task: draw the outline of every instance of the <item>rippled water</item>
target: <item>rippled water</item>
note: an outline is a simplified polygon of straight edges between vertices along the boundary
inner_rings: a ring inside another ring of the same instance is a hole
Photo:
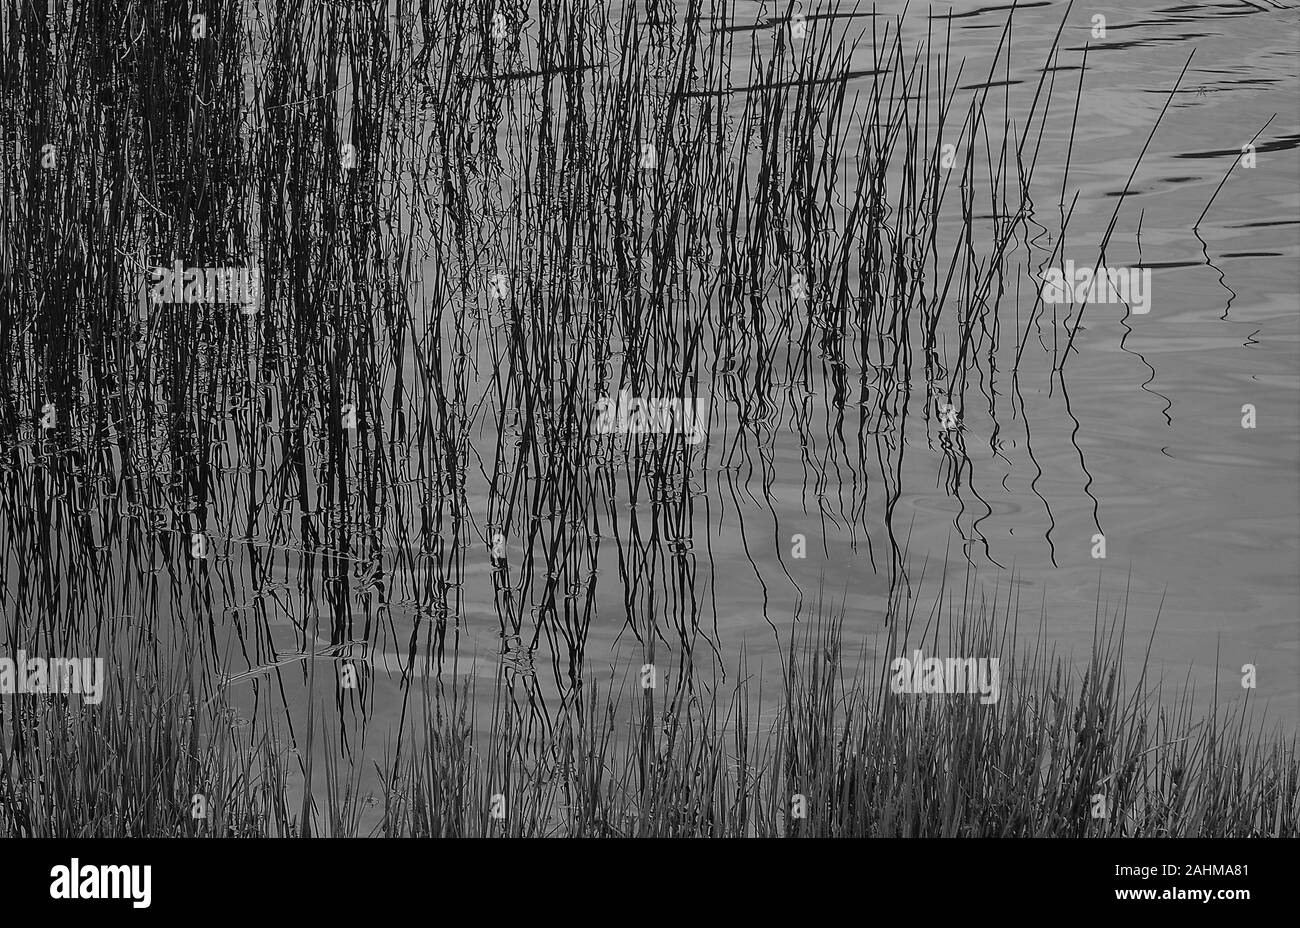
[[[1300,714],[1298,694],[1297,457],[1298,212],[1297,12],[1226,3],[1201,5],[1092,5],[1069,12],[1057,67],[1072,102],[1083,45],[1088,45],[1086,78],[1072,137],[1066,121],[1048,128],[1037,165],[1037,190],[1056,191],[1070,145],[1069,191],[1078,191],[1062,258],[1093,266],[1120,193],[1127,189],[1105,263],[1151,269],[1152,305],[1144,316],[1110,305],[1089,306],[1063,375],[1052,376],[1069,336],[1063,313],[1042,305],[1017,377],[1005,369],[987,391],[998,398],[996,423],[987,397],[963,411],[968,471],[954,490],[947,457],[924,427],[910,430],[892,522],[907,539],[909,574],[936,577],[945,556],[954,579],[974,566],[990,589],[1015,582],[1025,603],[1043,602],[1049,638],[1078,654],[1087,653],[1097,615],[1127,599],[1128,632],[1139,659],[1158,617],[1151,664],[1176,681],[1190,668],[1200,688],[1220,682],[1220,698],[1238,698],[1241,665],[1257,664],[1270,711],[1293,723]],[[874,491],[862,492],[865,474],[810,471],[797,433],[778,430],[770,461],[707,474],[708,513],[697,513],[696,548],[708,551],[698,579],[708,601],[703,626],[714,625],[723,653],[776,663],[791,616],[823,580],[831,597],[846,604],[850,634],[871,640],[885,618],[889,560],[883,536],[866,543],[886,501]],[[1066,4],[1027,4],[1015,17],[1013,64],[993,84],[1032,93]],[[1006,23],[1006,5],[954,4],[953,46],[966,56],[963,87],[979,90]],[[623,632],[617,595],[609,595],[591,632],[593,652]],[[773,13],[760,4],[740,4],[735,20],[762,23]],[[866,29],[869,17],[830,21],[812,18],[810,28]],[[1018,306],[1001,310],[1022,328],[1035,307],[1023,292]],[[1243,145],[1255,138],[1256,168],[1232,167]],[[805,560],[790,557],[793,533],[807,533],[810,552]],[[1245,403],[1258,410],[1258,428],[1241,427]],[[1090,556],[1098,531],[1106,536],[1106,561]],[[909,38],[934,25],[920,16],[907,21]],[[760,49],[773,43],[771,26],[753,30]],[[1090,35],[1096,14],[1106,16],[1106,38]],[[874,79],[864,75],[849,85],[866,95]],[[871,70],[870,51],[863,49],[854,65]],[[879,4],[881,21],[903,5]]]
[[[1132,636],[1146,636],[1157,611],[1161,617],[1150,655],[1174,677],[1191,663],[1202,681],[1220,679],[1222,698],[1239,697],[1241,665],[1256,663],[1275,710],[1294,724],[1297,714],[1298,554],[1297,424],[1300,212],[1296,10],[1260,10],[1246,3],[1162,4],[1076,4],[1067,21],[1064,46],[1071,52],[1090,42],[1068,182],[1080,189],[1065,256],[1091,266],[1120,192],[1190,55],[1187,73],[1129,186],[1106,263],[1152,268],[1150,313],[1126,316],[1121,306],[1090,306],[1061,381],[1022,372],[1018,386],[1030,432],[1009,424],[1019,450],[1032,445],[1037,466],[1012,454],[1013,467],[985,452],[975,466],[964,509],[919,473],[900,507],[916,514],[913,550],[937,552],[952,538],[982,536],[989,546],[966,544],[977,561],[1014,565],[1024,581],[1047,593],[1049,627],[1057,638],[1086,647],[1099,584],[1098,562],[1090,557],[1090,539],[1100,526],[1109,547],[1099,583],[1112,590],[1127,589]],[[1041,64],[1034,50],[1059,24],[1064,4],[1040,2],[1016,18],[1022,51],[1010,79],[1032,83]],[[956,44],[975,60],[995,43],[1003,12],[963,3]],[[1044,144],[1043,168],[1054,173],[1065,152],[1057,138]],[[1258,135],[1256,168],[1232,167],[1234,156]],[[1107,38],[1093,40],[1085,26],[1097,13],[1106,16]],[[1258,428],[1241,427],[1245,403],[1259,411]]]
[[[1140,661],[1149,639],[1151,664],[1175,685],[1189,672],[1199,691],[1239,699],[1242,664],[1258,665],[1259,697],[1288,726],[1300,719],[1300,624],[1297,356],[1300,327],[1300,119],[1297,69],[1300,11],[1229,2],[1198,5],[1094,4],[1069,10],[1051,79],[1059,83],[1034,165],[1035,210],[1046,237],[1059,221],[1062,178],[1072,210],[1061,258],[1091,266],[1119,204],[1104,263],[1151,269],[1151,311],[1137,315],[1115,305],[1089,305],[1067,356],[1073,322],[1065,307],[1035,304],[1032,277],[1052,256],[1053,238],[1008,254],[1019,281],[998,305],[999,330],[962,397],[960,447],[935,427],[919,369],[915,407],[883,455],[895,469],[870,470],[855,450],[857,395],[828,404],[826,368],[803,384],[789,372],[790,347],[773,342],[773,416],[712,395],[708,449],[674,485],[691,503],[656,526],[645,489],[633,508],[624,490],[551,473],[568,493],[588,494],[601,548],[584,552],[514,534],[504,539],[505,578],[489,552],[502,509],[489,498],[493,467],[510,461],[525,424],[497,414],[523,401],[498,393],[510,360],[498,329],[457,330],[458,310],[435,311],[451,272],[419,254],[410,297],[413,342],[380,345],[386,400],[444,382],[448,396],[413,401],[471,411],[462,503],[427,514],[432,465],[414,451],[429,442],[416,411],[368,410],[409,453],[402,468],[337,434],[317,433],[297,458],[292,393],[251,373],[252,389],[222,397],[227,406],[202,427],[212,492],[201,509],[188,504],[169,465],[110,507],[90,484],[79,499],[48,502],[32,451],[21,451],[15,486],[34,503],[6,511],[8,614],[33,629],[43,621],[32,602],[151,628],[161,641],[218,655],[225,673],[237,674],[343,641],[361,642],[376,672],[364,709],[381,727],[397,725],[410,681],[438,672],[425,658],[446,623],[444,676],[479,677],[485,695],[499,672],[502,643],[537,686],[551,695],[571,650],[539,604],[547,582],[562,585],[573,628],[585,630],[586,672],[625,680],[647,655],[627,625],[629,609],[665,631],[655,662],[676,669],[688,640],[697,665],[733,675],[743,649],[753,673],[775,674],[794,618],[808,619],[820,595],[845,610],[848,644],[872,655],[893,595],[908,589],[921,600],[969,582],[1002,599],[1015,586],[1032,635],[1042,614],[1048,640],[1083,657],[1098,617],[1126,605],[1130,658]],[[910,42],[951,28],[951,46],[964,59],[958,109],[987,87],[994,112],[1003,93],[1013,125],[1026,113],[1067,5],[1024,3],[1013,20],[1011,66],[988,67],[1003,36],[1009,7],[954,3],[950,20],[912,10],[904,30]],[[871,15],[808,18],[808,30],[869,30],[853,61],[848,98],[868,99],[874,84],[870,29],[882,30],[903,5],[887,3]],[[777,30],[770,5],[736,4],[736,66],[770,54]],[[175,556],[196,524],[206,527],[217,555],[201,582]],[[473,344],[469,371],[429,370],[431,337]],[[22,562],[33,551],[68,581],[62,591],[30,589]],[[80,462],[73,454],[41,460],[75,485]],[[329,463],[331,443],[346,439],[353,466],[344,473]],[[301,707],[303,681],[288,673],[277,697]],[[106,460],[124,454],[109,422],[100,431]],[[1073,132],[1069,123],[1086,43],[1087,68]],[[432,234],[405,216],[398,239]],[[75,513],[120,512],[81,529]],[[1233,164],[1254,138],[1256,167]],[[1256,408],[1257,428],[1242,428],[1243,405]],[[1105,534],[1106,559],[1092,557],[1096,533]],[[582,565],[598,568],[594,587],[577,576]],[[322,406],[344,399],[322,381]],[[530,496],[543,522],[553,500]],[[1092,37],[1094,15],[1106,17],[1106,36]],[[850,358],[842,372],[852,384],[862,368]],[[131,533],[149,527],[156,550]],[[709,371],[718,390],[730,372]],[[804,535],[807,557],[792,553]]]

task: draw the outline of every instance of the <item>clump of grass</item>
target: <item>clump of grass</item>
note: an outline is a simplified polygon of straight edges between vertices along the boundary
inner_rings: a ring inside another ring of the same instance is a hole
[[[0,717],[0,835],[8,837],[253,837],[296,835],[298,826],[288,808],[291,750],[256,721],[241,717],[242,709],[223,699],[199,700],[190,674],[196,669],[177,654],[173,672],[161,674],[123,652],[118,674],[105,681],[102,703],[88,706],[75,696],[19,696],[6,698]]]
[[[1119,614],[1097,627],[1094,650],[1081,664],[1037,646],[1014,652],[1018,605],[995,602],[948,612],[947,622],[904,614],[878,644],[886,656],[922,646],[928,653],[1003,654],[1001,699],[989,706],[966,694],[915,695],[892,692],[886,670],[873,679],[846,674],[841,616],[824,611],[791,640],[775,715],[766,723],[753,713],[763,704],[741,683],[726,696],[704,686],[654,706],[588,682],[582,706],[571,705],[543,729],[501,705],[481,728],[468,687],[428,686],[419,722],[376,767],[377,782],[363,785],[364,749],[351,758],[331,742],[309,829],[291,810],[290,792],[302,793],[269,729],[254,737],[240,736],[227,711],[193,712],[180,692],[166,699],[137,676],[124,678],[98,712],[35,699],[7,717],[3,726],[0,835],[156,835],[617,836],[1046,836],[1297,836],[1300,832],[1300,768],[1295,739],[1267,733],[1246,704],[1198,716],[1188,691],[1170,703],[1143,663],[1129,680]],[[192,820],[192,796],[208,796],[208,819]]]

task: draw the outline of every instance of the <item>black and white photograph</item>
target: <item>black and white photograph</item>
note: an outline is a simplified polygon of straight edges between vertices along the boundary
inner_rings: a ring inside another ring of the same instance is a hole
[[[618,865],[603,839],[723,839],[723,845],[620,843],[621,867],[672,887],[706,861],[762,880],[704,879],[762,906],[767,883],[832,880],[816,859],[942,907],[959,884],[906,862],[957,860],[1001,911],[1031,910],[1015,880],[1067,910],[1241,916],[1295,899],[1294,883],[1275,873],[1300,833],[1300,10],[1297,0],[876,0],[2,0],[0,35],[0,847],[9,897],[53,913],[300,915],[452,874],[436,861],[492,861],[509,885],[581,871],[583,887],[541,894],[576,905]],[[201,893],[180,874],[236,867]]]

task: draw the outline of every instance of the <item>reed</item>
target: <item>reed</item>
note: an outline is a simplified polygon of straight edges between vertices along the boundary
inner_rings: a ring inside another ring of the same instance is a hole
[[[386,751],[369,788],[362,784],[365,736],[351,759],[331,742],[310,822],[292,813],[291,794],[306,795],[301,780],[290,775],[276,717],[240,724],[228,705],[197,711],[185,691],[126,676],[98,711],[45,699],[25,706],[3,728],[0,833],[6,836],[210,835],[555,836],[826,836],[965,837],[1297,836],[1300,831],[1300,767],[1294,738],[1266,728],[1251,704],[1200,712],[1192,690],[1173,687],[1125,658],[1123,608],[1098,621],[1091,653],[1079,661],[1048,648],[1042,635],[1014,650],[1020,603],[995,591],[987,601],[975,593],[926,618],[910,610],[872,647],[889,656],[923,647],[928,653],[1003,654],[1001,697],[988,705],[967,694],[895,693],[883,660],[876,675],[853,674],[842,650],[843,615],[823,606],[789,640],[781,691],[766,722],[747,683],[680,693],[647,712],[647,702],[589,680],[584,711],[568,710],[547,730],[521,727],[518,718],[499,710],[481,728],[470,689],[429,681],[402,756]],[[192,818],[195,795],[206,796],[207,817]]]
[[[743,521],[767,512],[779,462],[798,462],[804,511],[845,530],[903,603],[915,586],[897,513],[905,470],[927,453],[964,512],[992,511],[973,486],[973,434],[1000,455],[999,422],[1025,416],[1020,377],[1061,376],[1081,317],[1019,316],[1018,288],[1065,247],[1067,176],[1052,210],[1034,208],[1043,136],[1072,136],[1087,56],[1069,87],[1060,29],[1044,49],[1038,84],[1012,95],[1013,7],[985,73],[969,75],[945,15],[910,21],[831,1],[806,35],[796,34],[793,3],[768,22],[738,22],[729,2],[405,0],[364,4],[205,1],[205,35],[181,6],[99,0],[64,6],[52,24],[37,3],[0,11],[0,598],[9,650],[103,655],[114,672],[108,699],[94,711],[57,700],[0,703],[0,833],[330,835],[1296,834],[1294,741],[1256,731],[1238,707],[1193,717],[1189,695],[1171,702],[1145,674],[1124,689],[1119,639],[1106,630],[1080,677],[1068,661],[1033,652],[993,708],[952,699],[900,699],[840,654],[842,613],[791,626],[775,722],[745,685],[726,693],[707,675],[726,666],[713,578],[746,570],[765,601],[783,574],[806,602],[783,557]],[[598,398],[707,398],[704,441],[608,440],[592,427]],[[150,270],[178,261],[190,268],[257,267],[263,285],[254,305],[149,301]],[[647,663],[663,670],[662,689],[597,677],[588,653],[594,623],[614,613]],[[952,622],[959,644],[991,648],[1010,611],[965,601]],[[489,694],[456,682],[475,649],[502,658]],[[733,515],[744,560],[718,564],[712,521]],[[385,685],[398,689],[395,731],[372,724]],[[876,657],[904,644],[909,616],[897,614]],[[1114,811],[1093,820],[1090,797],[1101,791]],[[942,424],[942,408],[960,410],[962,428]],[[807,799],[807,818],[792,818],[792,795]],[[376,653],[401,664],[383,680]]]

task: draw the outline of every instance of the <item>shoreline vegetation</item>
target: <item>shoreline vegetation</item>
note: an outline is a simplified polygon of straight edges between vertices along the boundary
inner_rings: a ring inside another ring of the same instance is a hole
[[[401,734],[383,744],[373,787],[360,785],[368,735],[345,748],[326,731],[304,830],[302,826],[302,761],[313,749],[267,710],[248,721],[223,697],[204,700],[172,679],[170,688],[124,673],[98,708],[50,698],[11,702],[0,737],[0,837],[283,837],[287,836],[406,837],[1300,837],[1300,765],[1296,737],[1266,726],[1249,698],[1203,710],[1190,692],[1141,663],[1136,676],[1125,672],[1126,609],[1098,623],[1089,659],[1076,663],[1050,650],[1041,631],[1030,648],[1013,651],[1020,627],[1018,601],[978,601],[973,593],[947,623],[909,612],[887,628],[884,653],[1004,654],[1000,699],[989,705],[974,694],[898,694],[889,686],[890,670],[867,679],[846,673],[841,615],[824,608],[790,637],[775,716],[759,719],[748,683],[720,686],[591,682],[542,726],[510,706],[500,672],[490,720],[481,729],[471,685],[430,679]],[[738,680],[747,681],[752,668],[741,657]]]
[[[906,453],[934,455],[945,489],[973,509],[969,439],[1003,454],[998,420],[1027,419],[1020,381],[1061,382],[1086,306],[1044,309],[1035,273],[1065,258],[1070,158],[1088,54],[1055,35],[1013,103],[1011,9],[986,73],[971,75],[944,16],[931,14],[918,45],[887,17],[832,2],[816,16],[737,24],[729,2],[629,5],[620,20],[608,0],[524,4],[526,23],[483,2],[393,0],[390,5],[206,2],[197,19],[182,4],[64,3],[0,11],[3,204],[0,220],[0,599],[5,653],[104,659],[103,701],[88,706],[75,694],[0,696],[0,836],[1298,836],[1296,737],[1263,727],[1251,698],[1205,707],[1186,685],[1126,659],[1124,614],[1097,624],[1091,656],[1080,665],[1056,654],[1044,633],[1024,652],[1017,604],[962,590],[945,624],[921,619],[896,516]],[[779,546],[754,578],[785,576],[798,590],[775,699],[750,687],[751,666],[708,633],[714,557],[698,485],[722,472],[769,471],[783,430],[798,443],[806,516],[846,527],[894,605],[871,653],[844,654],[845,609],[807,610]],[[584,650],[599,603],[645,651],[618,685],[596,678]],[[364,655],[381,642],[406,657],[400,718],[388,729],[367,717],[376,683]],[[503,656],[488,695],[449,669],[478,619]],[[935,694],[915,658],[913,693],[890,688],[889,658],[918,656],[980,662],[978,687],[952,662]],[[1066,141],[1046,207],[1031,197],[1043,137]],[[737,673],[728,686],[686,669],[705,656]],[[1087,250],[1104,259],[1116,222]]]

